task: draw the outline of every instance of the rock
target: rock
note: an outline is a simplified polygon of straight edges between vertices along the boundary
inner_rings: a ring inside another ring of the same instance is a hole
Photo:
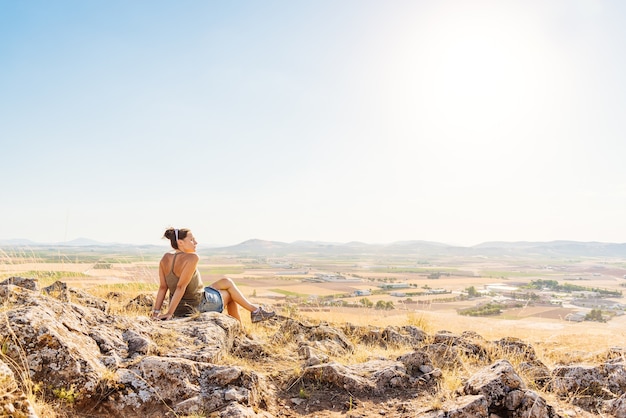
[[[608,362],[597,366],[587,366],[577,365],[556,367],[551,374],[550,390],[560,397],[571,397],[573,404],[579,406],[588,411],[606,408],[615,409],[611,402],[604,401],[614,401],[616,405],[621,402],[615,399],[619,397],[626,391],[626,371],[623,363]]]
[[[445,418],[451,418],[488,417],[489,404],[486,398],[481,395],[465,395],[457,398],[445,404],[443,408],[446,412]]]
[[[387,344],[396,345],[404,345],[416,347],[420,345],[425,340],[427,336],[425,332],[414,326],[397,327],[387,326],[381,334],[381,340]]]
[[[108,302],[77,289],[69,288],[66,283],[59,281],[53,282],[53,284],[42,289],[41,292],[64,302],[69,302],[70,300],[81,305],[96,308],[106,313],[108,309]]]
[[[298,342],[306,342],[318,350],[330,355],[340,355],[354,351],[354,346],[342,331],[323,324],[317,325],[308,325],[288,318],[281,326],[275,336],[275,340],[283,342],[286,336]]]
[[[606,407],[607,412],[611,414],[616,418],[626,418],[626,394],[622,394],[617,398],[607,402]]]
[[[505,398],[512,390],[521,390],[525,389],[525,385],[521,378],[517,375],[511,364],[506,360],[501,360],[479,371],[479,372],[470,377],[464,386],[463,390],[465,394],[472,395],[480,395],[484,396],[491,408],[496,410],[504,407]]]
[[[416,351],[399,356],[397,360],[403,364],[407,373],[414,378],[423,379],[424,381],[428,381],[441,375],[433,372],[436,370],[428,354],[422,351]]]
[[[0,397],[0,416],[4,417],[25,418],[38,418],[32,404],[24,392],[20,389],[16,380],[15,375],[9,366],[4,361],[0,360],[0,389],[3,393]]]
[[[125,306],[125,310],[146,310],[146,312],[151,309],[154,305],[154,297],[149,295],[142,294],[137,296],[128,302]]]
[[[0,286],[3,304],[9,301],[10,307],[0,318],[0,339],[5,342],[6,357],[16,364],[26,364],[32,382],[42,382],[45,387],[63,389],[78,388],[75,407],[87,409],[107,416],[158,416],[172,410],[168,405],[182,404],[186,409],[224,407],[229,402],[245,400],[246,406],[271,405],[273,400],[267,394],[271,392],[262,376],[231,368],[223,368],[210,364],[232,349],[234,338],[242,331],[239,322],[226,315],[208,312],[191,319],[157,322],[146,318],[113,317],[103,312],[102,305],[88,302],[86,306],[70,301],[67,296],[81,294],[58,282],[41,293],[7,283]],[[79,297],[77,302],[92,301],[91,297]],[[182,402],[195,394],[197,401]],[[227,391],[232,398],[225,400]]]
[[[442,343],[434,343],[423,346],[422,349],[430,358],[434,367],[451,370],[461,368],[463,363],[455,346]]]
[[[156,344],[147,337],[140,334],[131,330],[129,330],[122,333],[122,337],[127,343],[127,350],[129,358],[135,354],[144,355],[150,354],[156,350]]]
[[[24,288],[33,291],[39,291],[39,285],[37,280],[33,278],[10,277],[0,283],[0,286],[5,285],[12,285]]]
[[[527,361],[536,361],[536,354],[534,348],[529,344],[525,342],[518,338],[506,337],[494,342],[494,345],[502,349],[507,354],[516,356],[522,358]]]
[[[298,347],[298,353],[301,359],[305,359],[305,367],[317,365],[328,362],[330,357],[323,352],[309,345],[309,343],[301,342]]]
[[[403,345],[418,347],[426,340],[427,334],[422,330],[414,326],[409,326],[397,327],[389,326],[382,330],[371,327],[359,327],[352,324],[347,324],[343,327],[345,334],[352,336],[364,343],[369,344],[377,344],[383,347]]]
[[[533,391],[527,389],[525,384],[507,360],[501,360],[481,370],[472,376],[468,380],[463,389],[464,393],[471,395],[480,395],[484,397],[488,405],[488,412],[492,415],[511,418],[556,418],[560,416],[547,404],[546,400]]]
[[[551,373],[548,367],[539,360],[535,359],[530,361],[521,362],[518,366],[518,371],[527,379],[528,379],[539,387],[542,388],[546,387],[549,383],[551,379]]]
[[[622,349],[618,347],[599,357],[603,363],[592,365],[561,365],[551,370],[537,358],[533,346],[518,339],[507,338],[490,343],[472,331],[457,335],[442,330],[431,336],[413,326],[377,328],[346,325],[340,328],[325,324],[310,324],[283,317],[264,325],[274,333],[265,341],[244,334],[241,323],[226,314],[209,312],[169,321],[155,321],[144,315],[110,315],[107,302],[59,282],[40,290],[35,279],[11,278],[0,283],[0,339],[1,343],[0,380],[4,394],[0,398],[0,416],[38,418],[25,390],[24,380],[42,389],[42,396],[59,403],[55,393],[72,391],[72,412],[100,418],[109,416],[172,418],[176,416],[247,417],[260,418],[308,416],[328,416],[339,413],[352,417],[385,416],[416,416],[428,418],[547,418],[591,416],[597,412],[611,418],[626,418],[626,371]],[[343,364],[336,360],[365,352],[372,345],[408,350],[389,359],[377,352],[361,362]],[[444,395],[436,392],[449,374],[482,366],[481,370],[462,376],[464,386]],[[528,386],[550,391],[567,407],[560,410]],[[516,359],[517,370],[504,357],[492,363],[493,355]],[[247,367],[221,364],[226,357],[230,363],[244,363]],[[133,298],[140,307],[144,298]],[[432,398],[434,406],[423,407]]]
[[[364,376],[354,371],[349,367],[336,363],[333,362],[329,363],[307,367],[302,374],[303,381],[319,382],[333,386],[342,389],[361,394],[375,389],[374,383],[369,380]]]

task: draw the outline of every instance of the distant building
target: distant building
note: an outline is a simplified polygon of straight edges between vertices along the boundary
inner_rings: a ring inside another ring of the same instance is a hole
[[[599,293],[594,291],[574,291],[573,290],[572,295],[579,298],[597,298],[599,295]]]
[[[617,309],[621,309],[622,305],[612,300],[607,299],[595,298],[584,298],[580,299],[575,299],[571,300],[571,304],[587,308],[596,309],[610,309],[608,310]]]
[[[369,296],[371,295],[371,291],[369,290],[356,290],[354,293],[355,296]]]
[[[348,278],[340,274],[318,273],[315,279],[308,279],[308,281],[329,282],[361,282],[362,280],[358,278]]]
[[[380,288],[385,289],[397,289],[410,288],[410,285],[407,283],[387,283],[379,285]]]
[[[579,312],[575,313],[571,313],[565,316],[565,320],[568,321],[578,322],[582,322],[585,320],[586,314],[582,312]]]
[[[496,284],[489,284],[485,286],[488,291],[491,291],[496,293],[500,292],[513,292],[519,290],[519,288],[514,286],[509,286],[504,284],[498,283],[494,283]]]

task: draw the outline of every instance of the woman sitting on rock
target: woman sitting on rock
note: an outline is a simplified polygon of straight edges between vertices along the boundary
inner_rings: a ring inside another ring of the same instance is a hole
[[[230,278],[224,277],[207,287],[203,285],[197,266],[200,258],[196,253],[197,242],[189,229],[180,229],[168,228],[163,237],[169,239],[172,247],[175,251],[164,254],[160,262],[159,269],[160,284],[152,314],[153,319],[168,320],[175,316],[188,316],[196,312],[222,312],[225,305],[229,314],[241,322],[239,311],[239,305],[251,312],[251,321],[255,323],[273,317],[275,313],[264,309],[249,302]],[[161,314],[161,306],[169,289],[169,303],[167,312]]]

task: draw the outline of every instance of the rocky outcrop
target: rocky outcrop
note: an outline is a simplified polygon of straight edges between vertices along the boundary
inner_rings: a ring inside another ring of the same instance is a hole
[[[37,415],[30,401],[26,395],[18,385],[16,377],[13,371],[4,361],[0,360],[0,391],[2,394],[0,398],[0,417],[19,417],[36,418]]]
[[[311,324],[280,316],[259,326],[266,327],[267,341],[246,335],[239,322],[225,314],[205,313],[189,318],[158,322],[135,312],[151,305],[143,294],[125,304],[134,315],[111,314],[110,303],[58,282],[42,290],[35,279],[11,278],[0,283],[0,390],[0,416],[38,417],[33,394],[56,404],[61,411],[74,411],[89,417],[173,417],[177,416],[248,417],[296,417],[316,412],[325,417],[340,412],[351,418],[371,416],[453,418],[474,417],[497,418],[549,418],[598,415],[626,418],[626,366],[621,348],[606,354],[604,362],[594,365],[560,365],[552,369],[541,362],[531,344],[509,338],[489,342],[473,331],[457,335],[443,331],[430,335],[415,326],[376,328],[350,325]],[[446,377],[468,370],[455,390],[443,393]],[[366,355],[368,349],[404,350],[395,356]]]

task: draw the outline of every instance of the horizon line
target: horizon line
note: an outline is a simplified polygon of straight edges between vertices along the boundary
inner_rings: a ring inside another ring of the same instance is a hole
[[[302,239],[291,241],[284,241],[268,239],[251,238],[234,244],[200,244],[199,247],[212,248],[221,248],[237,246],[253,241],[292,244],[303,242],[326,244],[343,245],[354,243],[359,243],[367,245],[389,245],[401,243],[414,243],[416,242],[438,244],[453,247],[473,247],[491,243],[514,244],[521,244],[525,243],[532,244],[567,243],[592,244],[610,244],[621,245],[626,244],[626,242],[596,241],[586,241],[567,239],[539,240],[492,240],[482,241],[472,245],[468,245],[421,239],[408,239],[385,242],[370,242],[354,240],[345,241],[312,240]],[[158,247],[163,246],[167,247],[169,243],[164,240],[163,245],[153,243],[105,242],[83,237],[79,237],[74,239],[64,241],[48,242],[35,241],[27,238],[18,238],[0,239],[0,245],[22,245],[45,246],[49,245],[70,246],[73,244],[77,246],[151,246]]]

